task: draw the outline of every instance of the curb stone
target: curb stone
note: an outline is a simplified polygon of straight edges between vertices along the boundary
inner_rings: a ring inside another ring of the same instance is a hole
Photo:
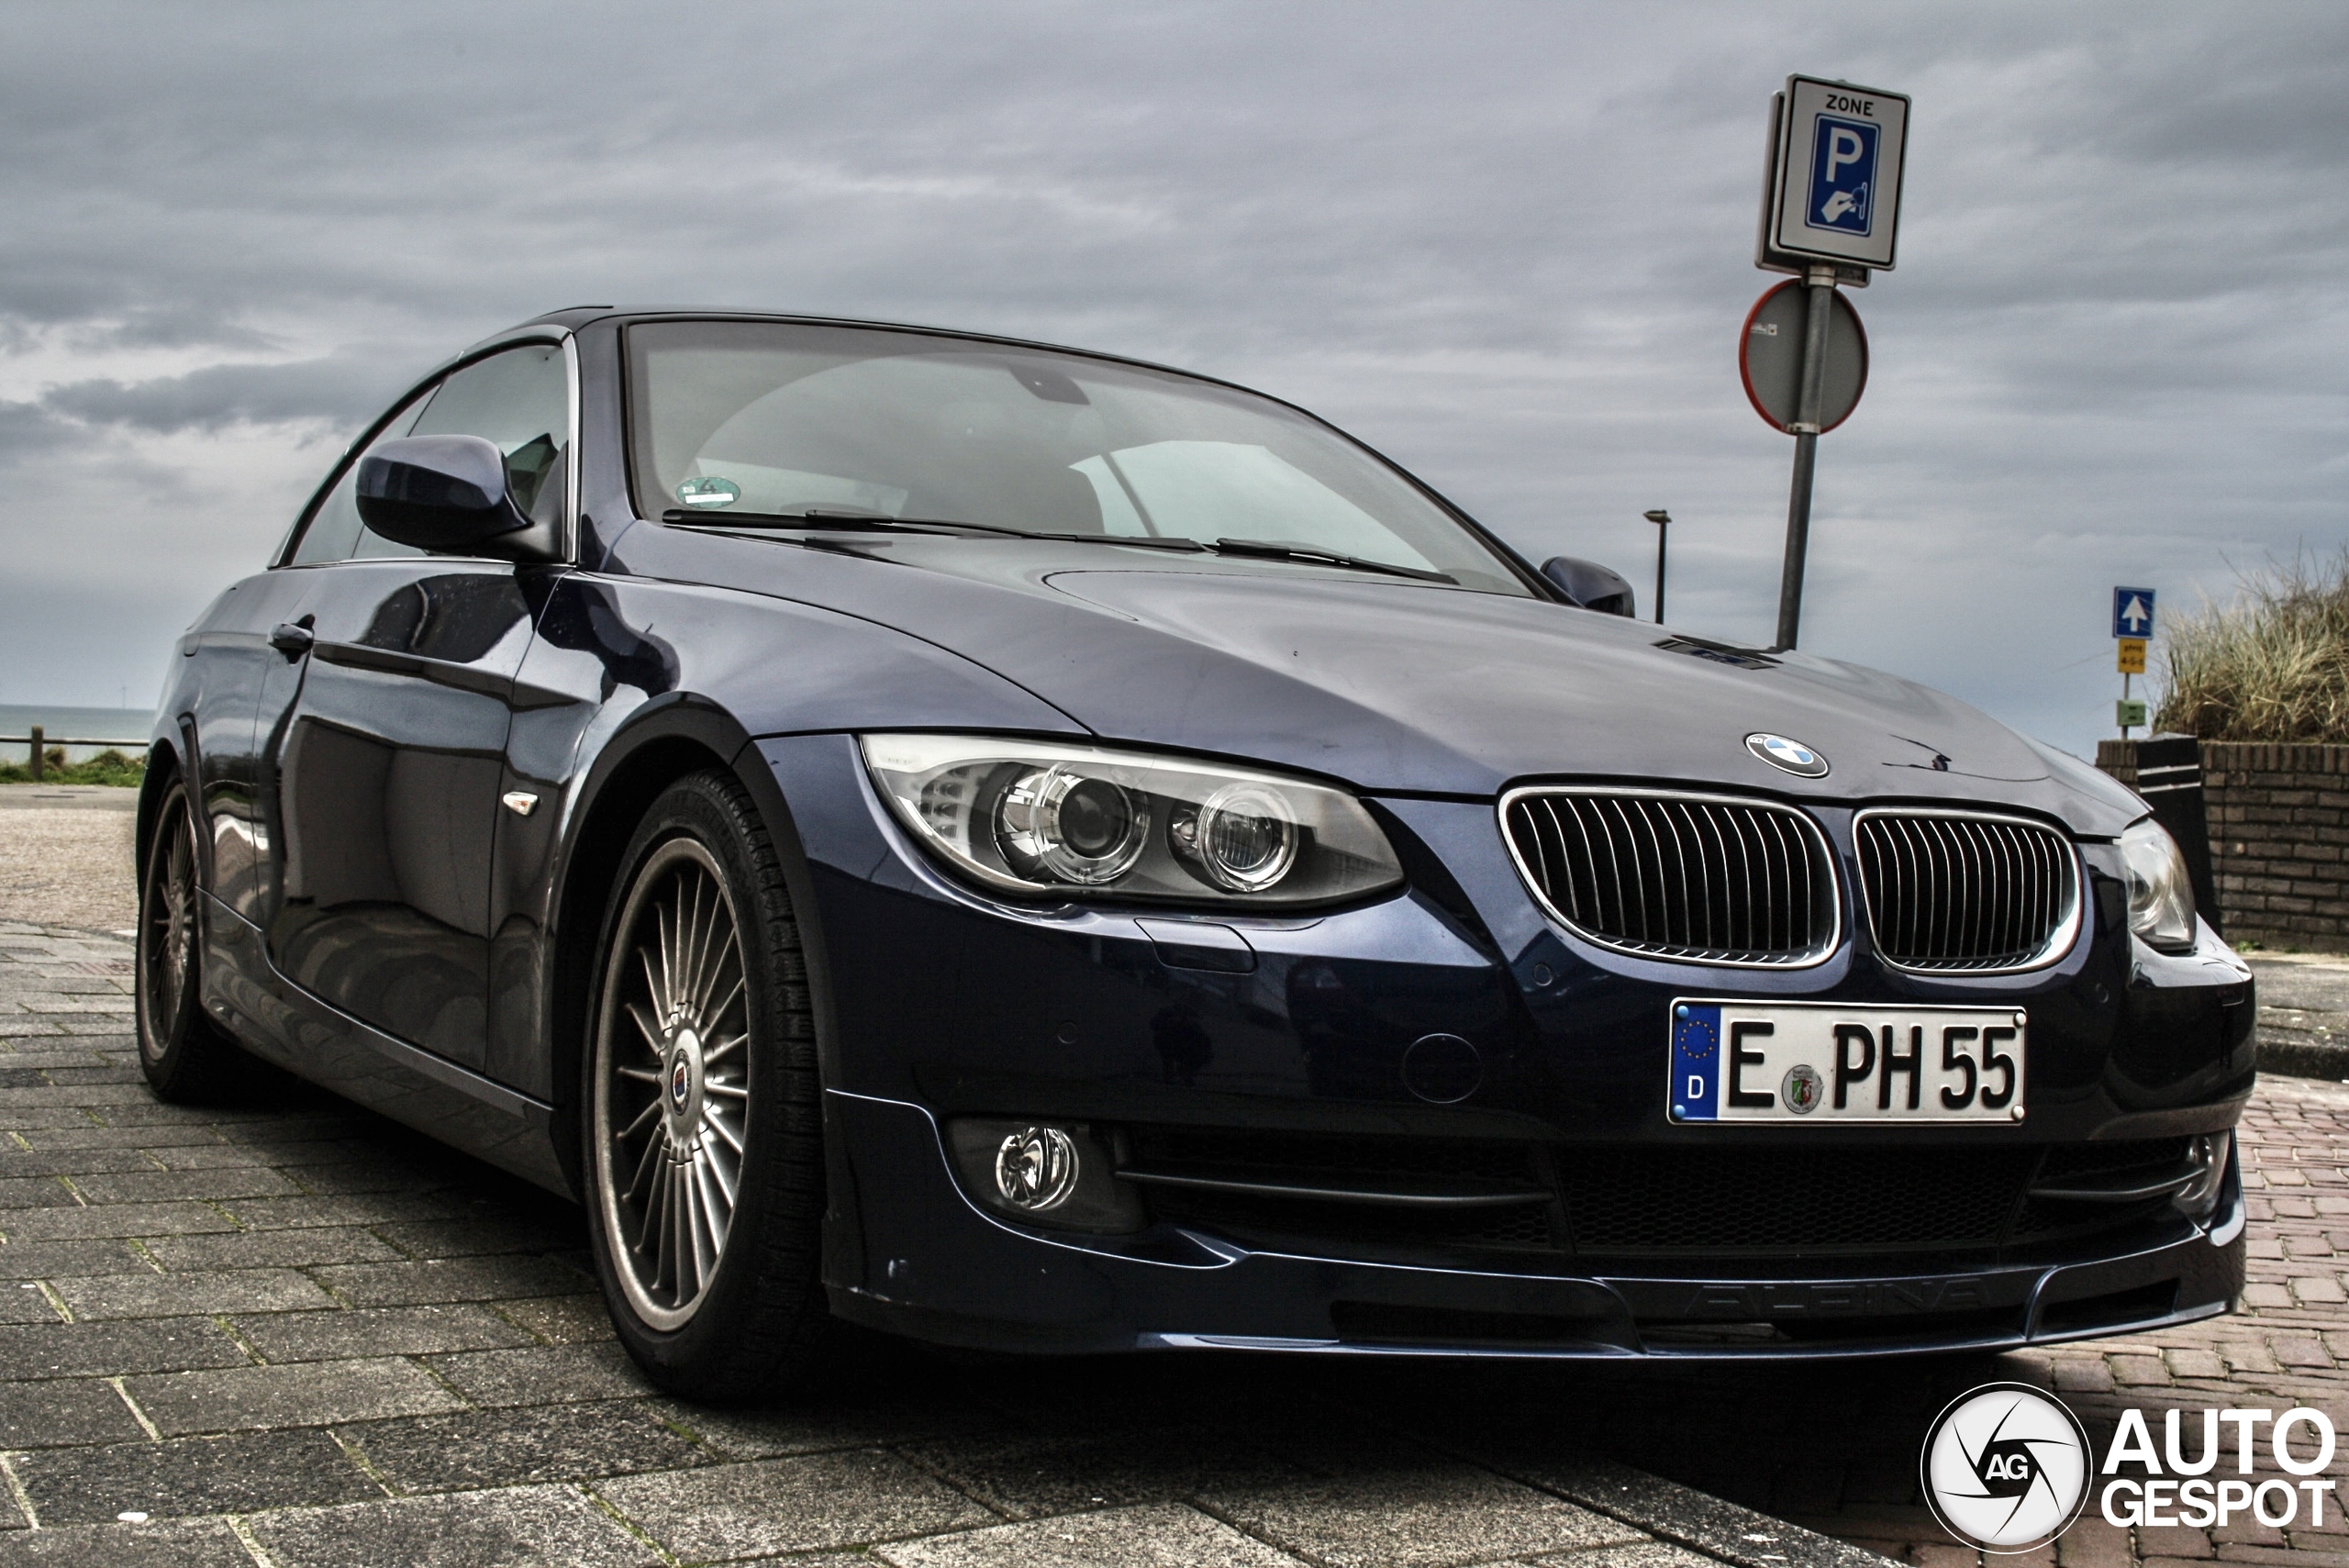
[[[2282,1028],[2263,1020],[2259,1027],[2256,1051],[2257,1069],[2262,1073],[2334,1081],[2349,1080],[2349,1040],[2310,1030]]]

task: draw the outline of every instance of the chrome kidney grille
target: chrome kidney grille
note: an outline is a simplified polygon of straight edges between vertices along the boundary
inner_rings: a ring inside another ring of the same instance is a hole
[[[2076,930],[2080,908],[2078,862],[2068,840],[2049,828],[2014,818],[1943,811],[1868,811],[1858,815],[1854,830],[1864,897],[1876,950],[1888,962],[1908,969],[1979,973],[2028,968],[2060,955]]]
[[[1820,962],[1833,951],[1841,931],[1832,860],[1821,832],[1808,817],[1788,807],[1732,797],[1615,789],[1538,788],[1510,792],[1501,806],[1507,837],[1520,870],[1552,917],[1596,944],[1638,955],[1752,966],[1795,967]]]

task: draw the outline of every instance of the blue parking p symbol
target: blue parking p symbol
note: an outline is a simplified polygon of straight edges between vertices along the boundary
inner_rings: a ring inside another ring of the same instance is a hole
[[[1804,220],[1810,227],[1865,236],[1871,233],[1879,128],[1865,121],[1820,116],[1816,118],[1809,208]]]

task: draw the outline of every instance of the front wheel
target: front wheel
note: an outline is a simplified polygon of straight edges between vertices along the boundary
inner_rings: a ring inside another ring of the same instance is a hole
[[[200,1004],[200,885],[195,824],[184,784],[171,784],[156,816],[140,884],[134,980],[136,1024],[141,1068],[158,1097],[172,1103],[196,1103],[215,1098],[234,1084],[243,1052],[206,1017]]]
[[[712,1402],[747,1401],[803,1378],[828,1325],[818,1270],[823,1184],[814,1038],[798,929],[774,845],[739,782],[714,771],[684,778],[656,800],[629,847],[603,929],[596,1013],[581,1096],[595,1258],[619,1338],[654,1382],[673,1393]]]

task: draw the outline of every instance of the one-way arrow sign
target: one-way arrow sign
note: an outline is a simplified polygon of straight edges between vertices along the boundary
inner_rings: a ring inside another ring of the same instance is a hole
[[[2113,592],[2112,636],[2116,638],[2143,639],[2151,637],[2154,614],[2155,592],[2148,588],[2116,586]]]

